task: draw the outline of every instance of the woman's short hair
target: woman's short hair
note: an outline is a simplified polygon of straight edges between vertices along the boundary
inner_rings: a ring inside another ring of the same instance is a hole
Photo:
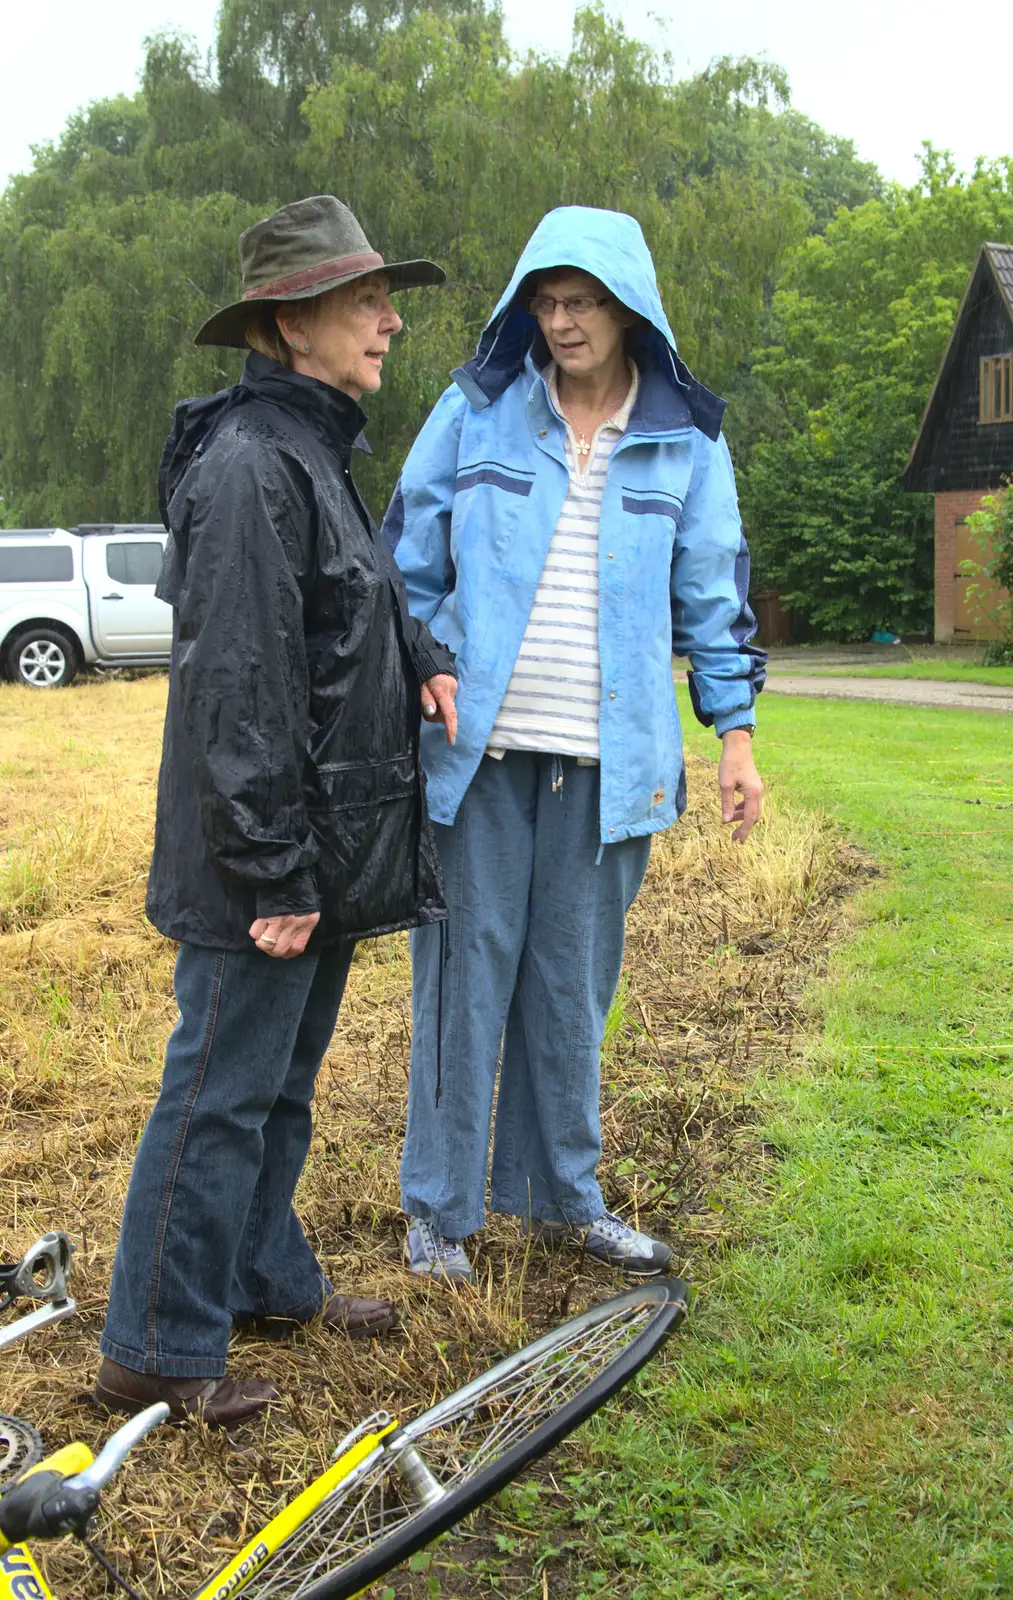
[[[245,333],[246,343],[249,348],[287,368],[292,366],[291,350],[278,325],[276,313],[281,302],[264,302],[249,309]],[[344,298],[359,280],[350,280],[299,302],[301,307],[308,310],[311,323],[324,303],[332,299]]]
[[[247,317],[245,336],[247,347],[287,368],[291,368],[291,350],[282,335],[276,319],[277,302],[267,302],[251,307]]]

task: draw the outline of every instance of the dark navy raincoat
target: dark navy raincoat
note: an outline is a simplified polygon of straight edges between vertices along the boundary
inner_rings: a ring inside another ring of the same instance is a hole
[[[147,914],[164,935],[201,946],[251,950],[250,925],[258,917],[321,912],[314,939],[361,937],[443,918],[441,879],[426,810],[419,755],[420,683],[438,672],[454,672],[453,658],[408,611],[402,581],[351,480],[350,461],[366,418],[348,395],[251,353],[239,386],[178,407],[158,478],[163,517],[170,535],[158,593],[174,610],[173,647]]]

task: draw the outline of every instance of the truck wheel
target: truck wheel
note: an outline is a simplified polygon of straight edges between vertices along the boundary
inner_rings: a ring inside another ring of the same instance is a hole
[[[34,688],[50,688],[66,686],[76,677],[78,670],[78,654],[74,642],[64,633],[55,627],[40,626],[21,631],[15,636],[10,646],[8,657],[10,678],[14,682]]]

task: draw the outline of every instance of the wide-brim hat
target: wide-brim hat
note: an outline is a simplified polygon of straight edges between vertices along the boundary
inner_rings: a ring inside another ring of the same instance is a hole
[[[249,311],[258,304],[306,299],[376,271],[387,275],[390,290],[438,285],[446,281],[444,269],[424,258],[388,263],[371,246],[352,211],[333,195],[319,195],[291,203],[246,229],[240,237],[239,251],[243,291],[242,298],[216,311],[199,329],[194,343],[245,348]]]

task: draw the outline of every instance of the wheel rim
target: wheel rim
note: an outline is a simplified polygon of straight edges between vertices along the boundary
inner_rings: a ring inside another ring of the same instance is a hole
[[[467,1491],[472,1479],[524,1443],[539,1428],[580,1397],[664,1313],[664,1303],[649,1290],[597,1307],[509,1358],[397,1432],[324,1502],[243,1590],[244,1600],[298,1600],[336,1584],[335,1592],[350,1592],[339,1582],[364,1556],[380,1556],[379,1545],[390,1544],[390,1560],[379,1564],[369,1581],[387,1571],[439,1530],[412,1539],[413,1529],[439,1511],[439,1505],[424,1507],[412,1490],[398,1454],[418,1448],[426,1466],[435,1476],[446,1497]]]
[[[24,682],[37,687],[50,687],[58,683],[66,670],[66,654],[58,644],[50,640],[33,640],[22,649],[19,656],[19,672]]]
[[[0,1414],[0,1489],[42,1459],[43,1447],[38,1433],[22,1420]]]

